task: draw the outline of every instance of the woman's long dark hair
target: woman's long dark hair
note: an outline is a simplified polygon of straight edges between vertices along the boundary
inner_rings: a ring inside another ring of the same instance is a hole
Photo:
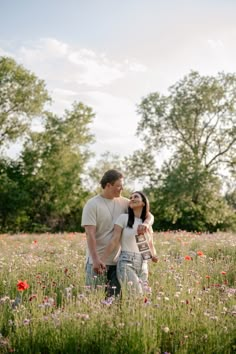
[[[137,192],[133,192],[132,194],[137,193],[141,196],[142,200],[144,203],[143,209],[142,210],[141,217],[142,223],[146,219],[149,212],[149,203],[148,199],[145,194],[139,191],[135,191]],[[127,227],[128,227],[132,228],[134,223],[135,218],[133,210],[129,206],[128,209],[128,218]]]

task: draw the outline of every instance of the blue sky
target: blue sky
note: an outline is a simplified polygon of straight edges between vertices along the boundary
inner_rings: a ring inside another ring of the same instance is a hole
[[[215,75],[218,71],[236,72],[236,0],[230,0],[112,0],[42,0],[38,1],[30,0],[0,0],[0,55],[11,56],[46,82],[47,87],[54,101],[51,109],[61,115],[65,109],[70,108],[73,101],[81,101],[93,107],[96,116],[91,128],[97,140],[92,149],[99,155],[107,151],[123,156],[130,154],[136,149],[142,146],[140,139],[134,136],[140,118],[136,113],[136,107],[143,97],[154,91],[166,93],[167,88],[192,70],[197,70],[202,74]]]

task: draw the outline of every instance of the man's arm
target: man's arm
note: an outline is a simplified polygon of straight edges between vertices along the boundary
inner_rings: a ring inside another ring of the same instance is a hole
[[[153,240],[153,232],[151,231],[150,230],[148,234],[149,236],[149,244],[152,255],[152,261],[156,263],[157,263],[158,259],[156,253],[156,251]]]
[[[143,225],[152,226],[154,222],[154,216],[149,212],[146,219],[144,221]]]
[[[139,234],[143,234],[147,232],[151,225],[152,227],[154,220],[154,216],[149,212],[146,218],[142,224],[138,225],[137,233]]]
[[[101,261],[97,253],[96,246],[96,236],[95,238],[96,232],[96,226],[92,225],[84,225],[85,230],[87,239],[87,242],[91,257],[92,257],[93,265],[93,269],[96,273],[100,274],[103,273],[104,268],[104,264]]]

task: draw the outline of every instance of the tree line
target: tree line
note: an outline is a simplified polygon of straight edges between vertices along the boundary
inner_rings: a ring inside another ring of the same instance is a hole
[[[51,99],[46,88],[45,82],[11,58],[0,56],[0,232],[82,231],[80,225],[82,209],[86,200],[97,191],[100,177],[106,169],[115,168],[122,170],[126,176],[127,188],[123,193],[128,196],[134,181],[141,181],[150,200],[152,212],[155,218],[154,230],[180,229],[195,231],[236,230],[236,74],[219,73],[216,77],[203,76],[193,71],[169,88],[167,96],[157,92],[151,93],[143,98],[137,106],[137,112],[140,117],[136,133],[144,141],[144,148],[124,158],[106,153],[89,170],[88,166],[93,156],[90,149],[95,139],[90,128],[95,116],[92,108],[80,102],[74,102],[70,110],[66,110],[60,117],[49,110]],[[16,142],[22,146],[18,157],[13,159],[6,154],[6,149]],[[158,159],[163,152],[167,152],[165,161],[161,166]],[[41,130],[34,129],[35,122],[40,122]]]

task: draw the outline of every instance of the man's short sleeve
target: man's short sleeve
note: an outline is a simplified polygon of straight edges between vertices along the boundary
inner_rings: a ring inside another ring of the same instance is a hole
[[[87,202],[83,209],[82,215],[82,219],[81,226],[91,225],[96,226],[97,222],[96,203],[95,203],[90,200],[90,201]]]
[[[127,214],[121,214],[117,219],[115,223],[115,225],[117,225],[121,227],[123,229],[127,226],[128,216]]]

